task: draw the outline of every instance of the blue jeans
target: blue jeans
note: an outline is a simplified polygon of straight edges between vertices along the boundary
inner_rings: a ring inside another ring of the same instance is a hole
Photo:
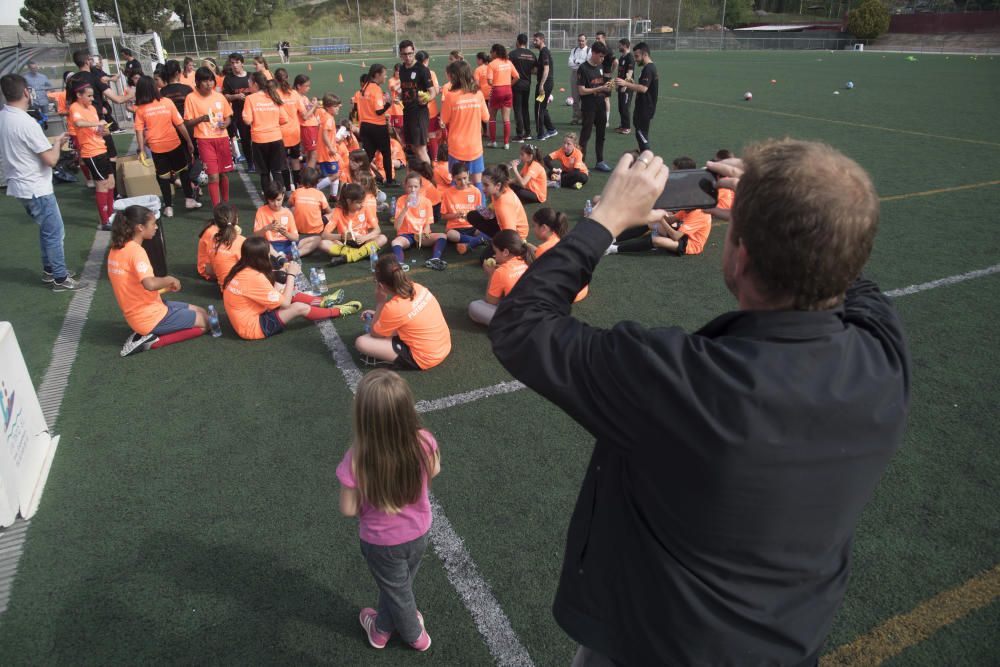
[[[34,197],[30,199],[18,198],[28,213],[40,227],[39,233],[43,270],[51,275],[59,282],[65,279],[68,275],[65,259],[63,243],[65,234],[63,221],[55,195],[50,194],[39,197]]]

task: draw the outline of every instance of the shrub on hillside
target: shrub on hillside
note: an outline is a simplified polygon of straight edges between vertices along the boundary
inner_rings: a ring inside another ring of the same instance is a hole
[[[880,0],[863,0],[860,6],[848,14],[848,31],[859,39],[867,40],[874,39],[888,30],[890,22],[889,12]]]

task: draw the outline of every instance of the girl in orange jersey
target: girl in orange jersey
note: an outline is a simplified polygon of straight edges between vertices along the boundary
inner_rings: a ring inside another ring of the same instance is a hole
[[[207,57],[202,60],[202,67],[207,68],[212,73],[214,80],[214,90],[218,92],[222,91],[224,78],[216,62],[213,58]],[[195,80],[197,85],[197,72]]]
[[[577,135],[571,131],[565,135],[562,147],[545,156],[544,161],[551,178],[548,187],[559,188],[563,187],[581,189],[589,179],[589,172],[577,143]]]
[[[431,202],[434,214],[434,223],[439,222],[440,218],[440,211],[441,197],[440,192],[435,183],[435,176],[432,165],[426,162],[419,162],[414,166],[414,170],[421,175],[421,185],[420,194],[425,197]]]
[[[339,97],[331,93],[326,93],[323,97],[323,112],[320,120],[319,131],[319,140],[317,146],[317,164],[323,177],[317,185],[318,189],[323,190],[329,187],[331,197],[336,197],[339,189],[341,165],[336,137],[337,129],[336,115],[341,110],[341,102]]]
[[[471,319],[480,324],[489,325],[502,298],[508,294],[534,259],[534,254],[530,246],[513,229],[500,231],[492,240],[493,257],[483,263],[483,271],[490,277],[485,298],[469,303],[468,312]]]
[[[351,183],[344,186],[322,236],[324,243],[328,243],[327,250],[334,258],[330,263],[334,265],[346,262],[355,262],[367,257],[387,243],[387,237],[381,233],[375,212],[365,205],[366,194],[362,186],[356,183]]]
[[[211,274],[218,284],[221,291],[225,278],[240,258],[242,246],[246,239],[238,223],[238,209],[233,205],[226,202],[215,207],[213,215],[213,225],[216,231],[211,240],[211,244],[206,255],[210,257],[211,269]],[[199,257],[202,250],[199,246]]]
[[[239,260],[232,268],[223,282],[223,301],[230,323],[241,338],[249,340],[262,339],[282,333],[289,322],[299,316],[315,321],[349,315],[361,310],[361,302],[354,301],[331,307],[310,306],[311,296],[295,293],[295,276],[301,273],[301,266],[296,262],[287,262],[282,271],[273,272],[268,242],[262,237],[250,237],[243,243]]]
[[[283,207],[285,193],[279,181],[272,180],[265,187],[263,192],[265,204],[257,209],[254,222],[254,235],[265,237],[276,253],[283,253],[287,256],[291,256],[291,244],[299,241],[299,235],[294,216],[288,209]]]
[[[298,249],[301,256],[305,256],[317,250],[329,251],[329,244],[323,240],[322,235],[331,210],[326,197],[323,192],[316,188],[319,178],[318,170],[306,166],[301,172],[300,178],[301,182],[299,187],[289,195],[288,203],[292,206],[296,228],[299,233]]]
[[[489,101],[491,92],[488,77],[488,64],[490,60],[489,55],[483,52],[478,52],[476,58],[477,65],[473,73],[473,78],[485,100]],[[484,121],[482,124],[482,138],[488,137],[488,124]]]
[[[469,65],[463,61],[457,61],[448,65],[447,72],[452,88],[442,105],[442,119],[448,129],[449,134],[448,151],[448,161],[451,166],[458,162],[467,163],[472,182],[481,190],[481,175],[485,168],[481,129],[490,116],[486,101],[473,79]]]
[[[215,78],[210,68],[202,67],[195,72],[196,85],[195,92],[186,97],[184,103],[184,118],[189,129],[193,130],[194,136],[197,142],[199,156],[203,163],[208,177],[208,185],[213,207],[223,201],[228,201],[229,189],[228,177],[224,175],[234,169],[232,154],[227,129],[232,121],[232,107],[229,101],[220,93],[214,90]]]
[[[111,227],[109,221],[113,208],[115,179],[113,166],[110,160],[104,138],[108,131],[107,125],[100,119],[94,103],[94,89],[88,84],[82,82],[78,79],[71,79],[73,86],[67,90],[68,115],[70,123],[75,129],[80,156],[96,184],[95,198],[99,216],[99,230],[110,231]]]
[[[532,247],[536,259],[540,257],[559,242],[569,231],[568,219],[565,214],[548,207],[537,209],[532,218],[532,225],[535,236],[542,242],[538,245]],[[584,285],[573,302],[577,302],[586,297],[589,291],[589,286]]]
[[[306,74],[298,74],[294,80],[294,87],[300,98],[298,113],[301,131],[301,162],[311,167],[316,167],[316,152],[318,143],[321,106],[316,97],[309,97],[311,86],[311,79]]]
[[[502,230],[514,230],[523,240],[528,234],[528,221],[523,205],[512,189],[508,186],[509,172],[507,165],[501,164],[487,168],[483,175],[483,187],[485,195],[490,201],[489,207],[470,212],[467,217],[470,224],[491,239]]]
[[[263,55],[258,55],[253,58],[256,67],[256,71],[259,72],[269,81],[275,78],[269,69],[268,63]]]
[[[140,76],[136,83],[135,112],[134,122],[138,155],[143,156],[148,145],[152,157],[165,208],[164,215],[169,218],[173,216],[173,201],[172,186],[175,179],[180,178],[185,198],[185,209],[199,208],[200,204],[194,200],[193,188],[186,172],[188,165],[188,155],[194,155],[194,147],[183,120],[174,103],[161,97],[150,77]],[[188,150],[180,143],[182,138]]]
[[[274,81],[277,93],[284,103],[283,107],[289,121],[281,126],[282,138],[286,153],[287,167],[281,172],[286,191],[291,191],[293,187],[298,185],[301,166],[301,130],[299,118],[299,113],[301,109],[301,96],[291,85],[286,68],[280,68],[275,71]]]
[[[159,293],[181,291],[181,282],[173,276],[155,277],[148,256],[142,246],[142,242],[154,238],[158,226],[154,215],[148,208],[133,205],[116,215],[111,231],[111,249],[108,256],[108,276],[118,303],[128,324],[135,331],[127,339],[121,350],[122,357],[138,352],[162,347],[203,335],[208,327],[208,313],[201,307],[175,301],[164,301]]]
[[[284,102],[277,92],[277,87],[274,82],[267,79],[260,70],[249,76],[251,94],[246,98],[242,115],[246,124],[250,126],[253,157],[259,176],[262,191],[273,179],[282,182],[283,177],[282,172],[287,169],[287,158],[282,135],[282,126],[289,122],[289,116],[284,107]]]
[[[181,72],[179,79],[179,83],[189,86],[193,91],[196,86],[195,74],[196,68],[194,59],[190,57],[184,57]]]
[[[403,128],[403,116],[402,93],[401,85],[398,74],[400,67],[400,63],[396,62],[394,66],[392,75],[387,81],[387,85],[390,97],[391,106],[388,112],[389,116],[389,124],[397,139],[402,136]]]
[[[358,337],[354,345],[361,354],[374,360],[395,363],[397,367],[418,370],[427,370],[440,364],[451,351],[450,331],[438,301],[426,287],[410,280],[397,257],[387,254],[380,257],[375,269],[375,290],[376,308],[365,312],[371,319],[371,331]]]
[[[543,203],[547,200],[547,186],[548,178],[542,162],[542,156],[538,148],[530,144],[523,144],[520,149],[520,162],[512,161],[509,166],[511,181],[511,188],[522,202],[526,204]]]
[[[446,142],[439,145],[433,166],[434,183],[439,190],[446,187],[451,184],[451,175],[448,160],[448,145]]]
[[[390,98],[385,95],[381,87],[386,81],[386,68],[376,62],[362,78],[358,99],[358,110],[360,126],[360,142],[370,160],[374,160],[376,153],[381,153],[384,178],[390,185],[395,185],[389,132],[386,115],[393,105]]]
[[[446,243],[444,234],[431,232],[431,225],[433,221],[433,207],[430,201],[421,194],[422,176],[415,172],[409,172],[404,181],[404,196],[398,198],[394,218],[397,235],[392,241],[392,250],[400,265],[404,265],[404,250],[411,247],[434,246],[434,256],[439,260],[433,268],[443,270],[447,265],[440,257]]]
[[[196,261],[196,272],[204,279],[210,281],[216,279],[212,263],[212,259],[215,249],[214,238],[219,229],[213,212],[213,218],[209,220],[198,236],[198,241]],[[217,210],[222,204],[215,208]]]
[[[446,237],[449,242],[455,243],[457,252],[464,255],[469,250],[489,240],[486,236],[480,234],[468,222],[467,215],[482,206],[483,196],[479,189],[471,185],[468,166],[463,162],[456,162],[451,168],[452,185],[442,190],[441,220],[446,223]]]
[[[496,134],[496,115],[499,110],[503,123],[503,146],[505,150],[509,149],[510,135],[510,115],[513,104],[512,89],[512,82],[519,78],[517,71],[508,58],[506,48],[501,44],[494,44],[491,48],[487,74],[491,88],[489,104],[491,118],[489,122],[490,142],[490,147],[497,147]]]

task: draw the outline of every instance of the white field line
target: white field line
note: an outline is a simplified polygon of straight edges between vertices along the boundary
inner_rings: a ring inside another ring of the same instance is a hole
[[[437,399],[417,401],[416,407],[418,412],[424,413],[454,407],[493,396],[515,392],[525,388],[524,384],[515,380],[501,383]]]
[[[987,268],[976,270],[939,279],[902,288],[892,290],[885,292],[886,296],[893,298],[910,295],[936,288],[948,286],[974,279],[991,275],[1000,272],[1000,264],[998,264]]]

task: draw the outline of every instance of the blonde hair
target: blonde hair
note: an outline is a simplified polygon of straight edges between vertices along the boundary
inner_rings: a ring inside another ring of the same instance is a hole
[[[430,485],[435,455],[425,450],[420,432],[421,427],[412,392],[407,382],[397,373],[387,369],[378,369],[367,374],[359,384],[354,403],[354,450],[353,465],[359,494],[367,503],[386,513],[395,514],[406,506],[419,500],[425,481]]]

